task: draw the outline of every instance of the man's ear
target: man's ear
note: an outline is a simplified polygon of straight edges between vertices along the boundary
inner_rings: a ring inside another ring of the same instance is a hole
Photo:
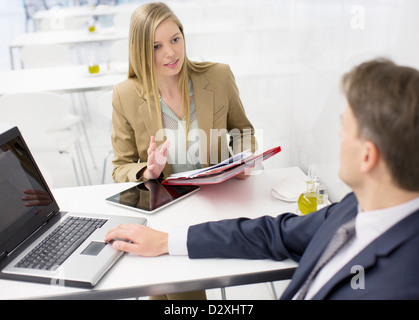
[[[363,173],[367,173],[374,169],[378,165],[380,157],[380,153],[376,145],[372,142],[368,140],[364,142],[362,157],[361,170]]]

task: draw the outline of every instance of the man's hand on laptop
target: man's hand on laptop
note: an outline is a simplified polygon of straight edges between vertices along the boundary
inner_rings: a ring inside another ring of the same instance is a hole
[[[105,237],[105,242],[112,242],[112,246],[116,249],[122,251],[148,257],[157,256],[168,253],[168,235],[167,233],[155,230],[142,225],[130,224],[122,224],[113,229],[110,230]]]

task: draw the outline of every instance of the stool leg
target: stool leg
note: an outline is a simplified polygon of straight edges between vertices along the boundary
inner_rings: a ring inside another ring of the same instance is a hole
[[[270,282],[270,284],[273,294],[275,300],[279,300],[278,296],[277,295],[276,290],[274,286],[274,283],[272,282]]]
[[[226,292],[224,287],[219,289],[221,289],[221,298],[222,300],[226,300]]]

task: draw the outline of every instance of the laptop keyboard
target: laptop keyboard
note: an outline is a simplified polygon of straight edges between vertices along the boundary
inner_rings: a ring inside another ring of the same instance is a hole
[[[42,270],[50,270],[54,271],[98,228],[102,227],[107,220],[103,219],[76,217],[69,217],[62,223],[49,235],[26,255],[23,259],[18,262],[14,267]]]

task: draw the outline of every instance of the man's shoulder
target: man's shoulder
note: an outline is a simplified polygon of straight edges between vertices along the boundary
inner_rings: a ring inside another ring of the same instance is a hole
[[[350,192],[344,196],[340,202],[341,203],[347,203],[345,204],[351,203],[355,203],[357,204],[358,202],[356,196],[354,192]]]

